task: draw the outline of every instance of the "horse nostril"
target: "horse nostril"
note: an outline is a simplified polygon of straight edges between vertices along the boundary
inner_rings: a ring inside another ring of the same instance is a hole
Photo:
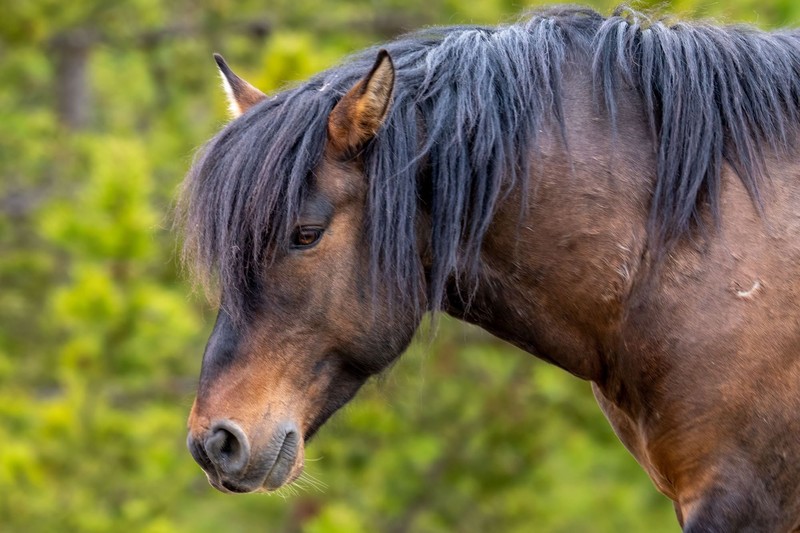
[[[250,447],[248,439],[240,427],[229,419],[214,424],[204,444],[204,449],[210,460],[218,470],[227,474],[235,474],[244,470],[248,463],[250,454]]]
[[[205,471],[209,471],[212,467],[201,441],[194,437],[191,432],[187,436],[187,446],[192,456],[195,460]]]

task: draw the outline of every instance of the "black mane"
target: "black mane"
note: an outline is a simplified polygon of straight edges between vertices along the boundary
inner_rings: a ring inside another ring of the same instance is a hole
[[[664,250],[700,223],[703,203],[718,217],[721,167],[725,161],[735,169],[758,206],[760,184],[765,178],[764,150],[788,150],[795,140],[800,106],[800,35],[795,32],[766,33],[750,28],[650,21],[639,13],[621,9],[608,19],[589,9],[567,7],[538,12],[519,24],[491,28],[456,27],[425,30],[384,45],[395,62],[398,79],[388,120],[363,155],[369,181],[366,234],[375,277],[413,300],[426,274],[429,282],[427,309],[441,306],[446,280],[453,275],[473,275],[477,270],[481,243],[500,200],[513,187],[526,185],[529,155],[542,129],[554,127],[557,134],[565,132],[561,98],[561,73],[567,57],[582,57],[591,62],[598,98],[613,120],[620,104],[615,97],[620,83],[632,86],[640,92],[659,162],[650,218],[651,250]],[[230,311],[236,317],[244,307],[250,274],[287,241],[325,144],[327,116],[340,97],[370,69],[377,51],[366,51],[296,87],[269,98],[221,131],[201,152],[185,182],[180,211],[186,237],[184,254],[202,281],[217,277]],[[432,271],[422,274],[414,225],[424,187],[432,220]],[[420,180],[424,160],[426,185]]]

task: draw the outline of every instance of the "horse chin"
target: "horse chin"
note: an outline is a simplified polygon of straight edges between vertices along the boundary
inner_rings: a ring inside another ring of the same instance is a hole
[[[290,474],[282,479],[274,479],[267,478],[261,485],[255,486],[246,486],[235,484],[225,480],[217,479],[210,475],[206,474],[209,484],[214,488],[226,494],[230,494],[234,495],[241,494],[264,493],[271,493],[289,485],[299,478],[303,471],[304,465],[301,461],[292,466]]]
[[[271,486],[263,485],[254,492],[267,493],[271,493],[279,490],[290,485],[300,477],[303,471],[304,466],[301,464],[298,466],[293,467],[292,471],[286,479],[281,482],[276,486]]]
[[[226,494],[246,494],[260,491],[260,487],[258,487],[251,489],[229,483],[225,481],[216,479],[208,473],[206,475],[210,485],[217,490]]]

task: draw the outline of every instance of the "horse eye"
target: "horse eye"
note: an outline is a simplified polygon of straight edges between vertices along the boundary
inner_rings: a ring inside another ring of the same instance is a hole
[[[323,228],[313,227],[308,227],[300,226],[294,230],[291,240],[291,244],[293,248],[308,248],[316,244],[319,240],[323,232]]]

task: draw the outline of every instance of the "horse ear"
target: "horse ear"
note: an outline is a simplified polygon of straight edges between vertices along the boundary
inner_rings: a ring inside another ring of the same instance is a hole
[[[217,64],[223,84],[224,89],[228,97],[230,113],[234,119],[238,117],[252,107],[266,98],[266,95],[238,76],[231,70],[221,55],[215,53],[213,56]]]
[[[378,52],[376,61],[370,72],[347,92],[331,111],[328,121],[328,134],[331,145],[338,152],[343,154],[356,150],[373,138],[384,121],[389,111],[395,82],[395,69],[389,53],[383,49]]]

